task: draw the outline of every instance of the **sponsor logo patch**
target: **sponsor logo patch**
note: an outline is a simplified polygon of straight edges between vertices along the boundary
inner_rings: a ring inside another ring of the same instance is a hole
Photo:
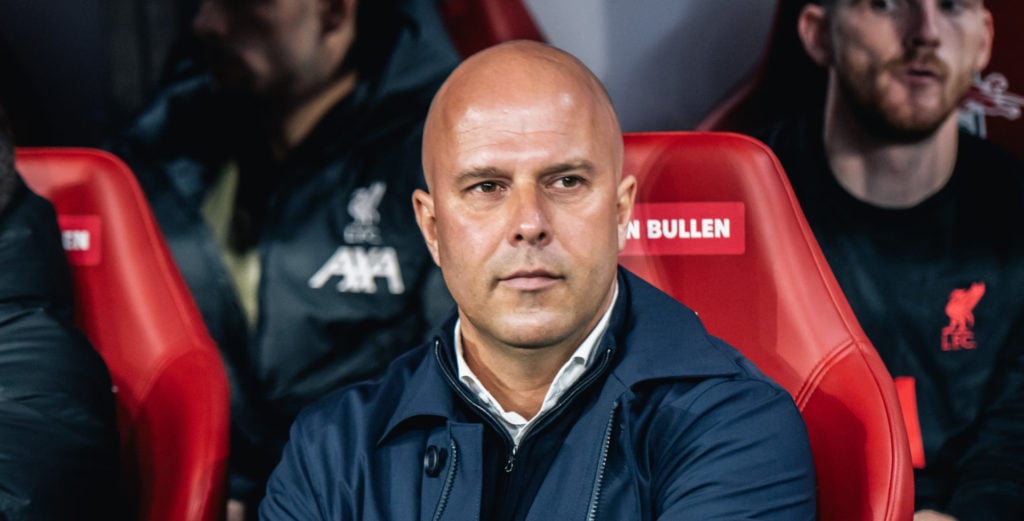
[[[743,202],[702,202],[698,203],[660,203],[636,204],[633,216],[627,227],[627,240],[622,255],[628,256],[645,255],[737,255],[745,253],[745,207]]]
[[[101,262],[102,242],[102,224],[98,215],[58,215],[58,224],[61,231],[61,239],[69,264],[73,266],[95,266]]]
[[[381,247],[343,246],[338,248],[322,267],[309,279],[308,284],[313,289],[322,288],[331,278],[340,277],[336,287],[340,293],[361,293],[372,294],[378,292],[378,278],[386,282],[387,290],[392,294],[403,294],[405,290],[397,253],[393,247]]]

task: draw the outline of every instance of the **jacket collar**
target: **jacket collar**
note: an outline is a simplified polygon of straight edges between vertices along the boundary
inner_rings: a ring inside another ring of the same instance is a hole
[[[609,334],[614,332],[616,343],[624,347],[612,372],[628,387],[652,380],[703,378],[734,375],[742,372],[735,360],[736,355],[708,333],[694,311],[620,266],[620,287],[625,289],[626,298],[621,298],[609,328]]]
[[[740,369],[735,360],[735,354],[713,341],[693,311],[620,266],[618,275],[620,292],[601,346],[610,345],[614,352],[611,374],[629,388],[644,382],[662,380],[698,379],[739,374]],[[418,417],[455,418],[455,397],[452,385],[458,385],[452,363],[446,375],[445,361],[453,356],[453,334],[457,313],[453,312],[436,331],[430,344],[417,351],[420,361],[408,378],[379,442],[383,441],[403,423]]]

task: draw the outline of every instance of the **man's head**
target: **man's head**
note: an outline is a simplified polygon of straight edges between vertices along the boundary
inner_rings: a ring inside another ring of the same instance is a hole
[[[846,105],[862,125],[882,137],[904,141],[913,141],[929,136],[953,115],[970,86],[973,75],[983,69],[989,60],[993,36],[992,19],[982,0],[825,0],[819,4],[807,4],[799,17],[798,30],[805,48],[815,62],[829,69],[831,98]]]
[[[204,46],[211,71],[222,87],[261,97],[272,97],[280,99],[299,99],[321,88],[336,76],[355,42],[357,0],[202,0],[193,23],[193,30]]]
[[[429,192],[417,191],[413,198],[418,224],[460,310],[463,338],[470,342],[521,348],[579,345],[610,302],[619,251],[624,245],[626,225],[631,214],[636,185],[633,177],[622,178],[622,140],[618,121],[603,86],[581,62],[562,51],[534,42],[514,42],[490,48],[469,58],[455,70],[436,95],[427,118],[423,143],[423,164]]]

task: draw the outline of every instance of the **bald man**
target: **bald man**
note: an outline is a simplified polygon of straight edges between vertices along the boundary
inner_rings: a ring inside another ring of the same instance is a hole
[[[417,191],[412,198],[418,225],[458,307],[429,342],[396,361],[382,379],[342,389],[304,412],[294,424],[282,461],[272,476],[259,516],[265,520],[483,519],[487,520],[814,519],[815,508],[813,467],[804,425],[788,394],[764,376],[736,351],[707,333],[693,312],[616,265],[637,190],[635,178],[622,176],[622,140],[617,118],[601,85],[580,62],[562,51],[533,42],[514,42],[485,50],[464,62],[448,79],[431,104],[424,135],[423,162],[429,192]]]

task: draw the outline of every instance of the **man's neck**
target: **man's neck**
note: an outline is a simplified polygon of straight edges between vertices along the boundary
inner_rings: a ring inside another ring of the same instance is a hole
[[[956,112],[952,113],[935,132],[921,140],[911,143],[889,141],[872,134],[850,112],[849,106],[830,98],[826,108],[824,131],[825,150],[832,171],[840,185],[857,199],[883,208],[907,208],[915,206],[941,189],[951,178],[956,161],[958,140],[958,125]]]
[[[296,147],[306,139],[328,111],[353,91],[357,82],[357,72],[350,69],[322,88],[280,108],[277,115],[271,114],[268,119],[271,149],[276,160],[283,160]]]
[[[464,356],[467,364],[483,385],[506,411],[513,411],[528,419],[533,418],[540,410],[547,392],[559,369],[571,356],[573,349],[566,348],[508,349],[479,348],[479,346],[463,337]]]
[[[520,348],[493,342],[486,342],[472,326],[468,320],[460,320],[460,335],[463,354],[466,363],[480,382],[505,410],[515,412],[528,420],[533,418],[541,409],[549,388],[560,370],[601,322],[613,304],[617,289],[613,286],[598,314],[586,328],[555,345],[535,348]]]

